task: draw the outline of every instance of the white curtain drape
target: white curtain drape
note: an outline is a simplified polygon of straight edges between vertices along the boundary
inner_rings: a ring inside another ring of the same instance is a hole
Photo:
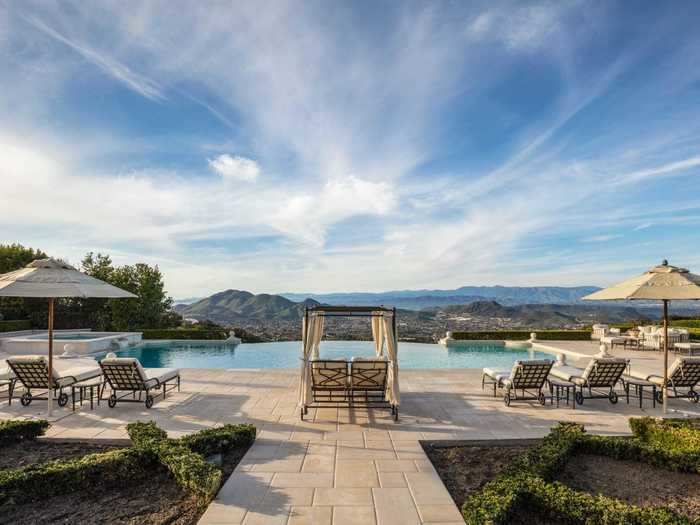
[[[381,357],[383,355],[384,343],[384,328],[383,318],[375,315],[371,319],[371,324],[373,339],[375,347],[375,353],[377,357]]]
[[[324,316],[314,317],[314,327],[313,334],[312,359],[318,359],[320,350],[320,344],[323,334],[324,320]]]
[[[400,406],[400,396],[399,381],[398,362],[397,351],[398,353],[397,335],[394,331],[393,322],[393,318],[389,316],[384,316],[383,322],[386,344],[387,355],[389,360],[389,364],[387,380],[387,400],[393,405]]]
[[[298,403],[301,408],[311,404],[312,394],[312,386],[310,362],[314,346],[314,336],[316,329],[316,323],[318,318],[313,316],[308,319],[308,325],[305,317],[302,324],[302,351],[300,372],[299,395],[299,399]]]

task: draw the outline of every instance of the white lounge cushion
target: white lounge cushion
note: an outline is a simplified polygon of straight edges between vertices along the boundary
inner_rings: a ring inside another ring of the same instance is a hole
[[[385,362],[389,359],[385,356],[376,356],[370,357],[358,356],[354,356],[352,359],[353,362],[371,362],[376,361]]]
[[[0,381],[7,381],[15,377],[14,372],[8,367],[2,367],[4,368],[0,368]]]
[[[180,374],[180,370],[176,368],[149,368],[145,369],[144,368],[147,379],[156,379],[162,383],[175,378]]]
[[[500,382],[505,379],[510,377],[511,371],[509,370],[500,370],[488,367],[484,368],[482,373],[498,382]]]
[[[76,359],[64,360],[54,359],[52,374],[55,381],[61,382],[61,380],[70,379],[74,378],[78,381],[101,375],[101,371],[98,364],[93,359]],[[20,364],[25,363],[40,363],[48,368],[48,362],[45,356],[30,355],[8,358],[8,362]]]
[[[584,373],[584,369],[576,367],[569,365],[565,365],[561,366],[555,366],[551,369],[550,374],[560,379],[571,382],[574,377],[582,377]]]

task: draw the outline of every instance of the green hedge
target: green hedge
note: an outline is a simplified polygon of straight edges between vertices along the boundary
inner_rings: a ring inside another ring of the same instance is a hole
[[[234,448],[251,445],[254,442],[256,434],[256,429],[253,425],[241,424],[237,425],[227,424],[221,427],[206,429],[184,437],[179,440],[191,450],[205,457],[221,453],[225,453]]]
[[[250,425],[231,425],[205,430],[177,440],[167,439],[167,433],[156,426],[155,422],[138,422],[127,425],[127,431],[135,447],[152,452],[171,473],[180,486],[196,493],[205,503],[213,499],[221,484],[222,471],[204,460],[205,456],[215,453],[225,452],[236,446],[250,445],[255,440],[255,428]]]
[[[475,525],[479,524],[506,525],[515,514],[535,510],[544,517],[571,524],[638,525],[652,525],[691,524],[690,520],[668,508],[658,507],[641,508],[601,495],[595,496],[572,489],[558,482],[552,482],[553,477],[564,467],[569,457],[578,452],[585,452],[617,458],[648,462],[669,469],[688,470],[689,455],[671,451],[666,451],[657,446],[652,446],[639,439],[631,439],[586,435],[582,426],[572,423],[560,423],[539,445],[517,458],[495,479],[485,485],[481,490],[467,498],[461,510],[466,523]]]
[[[649,417],[642,418],[631,418],[630,426],[635,436],[645,443],[672,452],[683,454],[691,453],[700,454],[700,430],[694,426],[694,420],[659,420]]]
[[[453,332],[452,337],[456,340],[499,340],[526,341],[530,339],[530,334],[535,331],[538,340],[590,340],[592,331],[588,330],[534,330],[504,331],[483,331]]]
[[[700,319],[691,319],[689,320],[679,320],[671,321],[671,326],[676,327],[691,328],[695,328],[700,329]]]
[[[0,422],[0,446],[10,444],[29,439],[34,439],[39,436],[43,435],[50,425],[47,420],[6,420]]]
[[[0,332],[8,332],[26,330],[30,330],[32,327],[30,320],[0,320]]]
[[[228,332],[225,330],[209,330],[187,329],[140,329],[136,331],[141,331],[143,340],[163,339],[184,340],[222,340],[228,338]]]
[[[142,449],[123,449],[103,453],[91,454],[75,459],[50,461],[46,463],[14,469],[0,470],[0,504],[16,504],[43,500],[48,497],[73,492],[88,491],[97,487],[130,483],[151,477],[151,470],[159,466],[153,453]]]

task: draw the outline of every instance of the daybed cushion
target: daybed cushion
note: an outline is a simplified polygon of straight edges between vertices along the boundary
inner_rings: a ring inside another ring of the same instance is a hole
[[[668,373],[668,378],[672,378],[674,374],[678,372],[683,362],[687,365],[692,363],[696,363],[700,364],[700,357],[680,357],[675,360],[669,368]],[[635,378],[644,379],[653,383],[659,386],[663,386],[663,376],[656,374],[649,374],[631,371],[630,375]]]
[[[0,381],[9,381],[9,380],[14,378],[15,376],[13,371],[8,367],[2,367],[4,368],[0,368]]]

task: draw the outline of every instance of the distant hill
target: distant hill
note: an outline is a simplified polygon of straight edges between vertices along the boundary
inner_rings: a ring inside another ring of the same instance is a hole
[[[311,306],[320,304],[312,300],[300,302],[295,302],[278,295],[264,294],[255,295],[247,291],[233,290],[227,290],[187,305],[176,305],[175,310],[185,317],[202,320],[207,319],[219,323],[226,324],[238,321],[267,319],[288,320],[299,320],[303,315],[305,305]]]
[[[308,298],[327,304],[359,305],[364,304],[385,304],[413,310],[457,304],[466,304],[479,301],[492,300],[506,306],[530,304],[582,304],[581,298],[600,289],[594,286],[564,287],[545,287],[467,286],[451,290],[405,290],[376,293],[333,293],[329,294],[283,293],[282,296],[293,301],[299,301]]]
[[[645,320],[649,319],[648,315],[633,307],[605,304],[568,305],[554,304],[530,304],[511,306],[504,306],[495,301],[480,301],[465,305],[455,305],[431,309],[437,314],[441,314],[449,318],[493,318],[508,319],[523,326],[544,327],[564,326],[580,323],[604,322],[615,323],[637,320]]]

